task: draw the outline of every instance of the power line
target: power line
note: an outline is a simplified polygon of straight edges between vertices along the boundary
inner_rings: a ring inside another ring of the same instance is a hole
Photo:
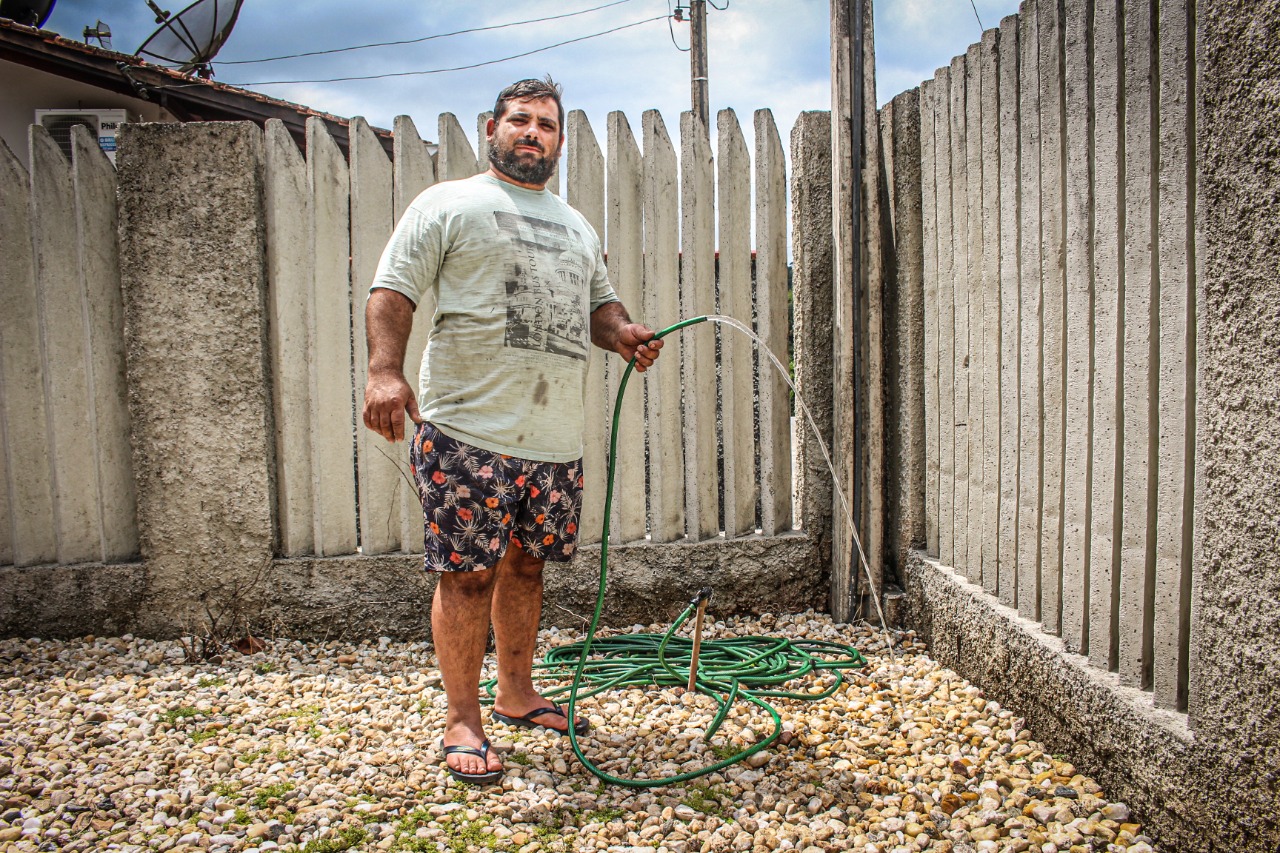
[[[671,10],[671,0],[668,0],[669,15],[667,20],[669,32],[673,45],[681,52],[688,52],[692,49],[690,48],[681,47],[675,39],[673,26],[671,22],[675,18],[675,14]]]
[[[975,0],[970,0],[971,5],[973,8],[974,14],[978,21],[981,30],[985,31],[985,27],[983,25],[976,6]]]
[[[656,16],[596,33],[567,40],[507,57],[466,65],[447,68],[368,75],[318,79],[262,81],[235,83],[226,83],[226,85],[242,87],[312,83],[326,83],[426,75],[473,69],[525,57],[563,46],[599,37],[666,18],[666,16]]]
[[[259,59],[219,61],[218,65],[237,65],[262,63],[282,60],[340,53],[378,47],[407,45],[460,35],[494,30],[561,19],[585,14],[625,3],[632,0],[615,0],[613,2],[574,12],[527,20],[467,29],[446,33],[436,34],[414,39],[366,44],[333,49],[306,52]]]

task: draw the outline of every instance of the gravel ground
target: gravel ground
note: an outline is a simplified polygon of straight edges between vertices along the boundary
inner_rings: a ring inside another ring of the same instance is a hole
[[[778,700],[785,731],[777,743],[742,763],[686,784],[650,789],[605,786],[573,757],[568,740],[493,723],[488,730],[508,769],[500,786],[476,788],[451,781],[436,749],[446,703],[431,647],[421,643],[304,643],[277,639],[257,653],[186,664],[180,642],[88,637],[76,641],[0,640],[0,849],[18,851],[398,851],[767,851],[1033,851],[1051,853],[1154,850],[1129,810],[1069,764],[1069,756],[1048,755],[1018,718],[931,658],[912,633],[899,634],[896,660],[888,658],[879,634],[812,613],[708,623],[707,636],[768,635],[841,641],[858,646],[870,662],[827,700]],[[590,760],[619,775],[665,775],[706,765],[771,733],[770,716],[741,702],[709,742],[705,735],[715,707],[706,696],[656,689],[614,691],[579,704],[594,726],[582,745]],[[581,638],[554,628],[539,637],[544,648]],[[661,632],[665,625],[630,629]]]

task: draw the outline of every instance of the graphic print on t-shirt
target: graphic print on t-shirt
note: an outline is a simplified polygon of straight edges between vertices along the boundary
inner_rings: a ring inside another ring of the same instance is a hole
[[[587,357],[585,294],[586,271],[583,267],[582,237],[575,231],[559,223],[502,211],[494,211],[498,231],[509,241],[508,261],[505,271],[505,284],[508,303],[504,346],[547,352],[581,360]]]

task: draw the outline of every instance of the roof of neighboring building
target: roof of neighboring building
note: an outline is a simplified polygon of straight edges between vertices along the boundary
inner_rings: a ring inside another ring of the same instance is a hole
[[[311,116],[324,120],[335,141],[346,150],[350,120],[255,92],[185,74],[145,61],[134,55],[115,52],[66,38],[56,33],[25,26],[6,18],[0,18],[0,58],[99,87],[106,90],[154,102],[183,121],[216,121],[249,120],[263,125],[267,119],[278,118],[301,144],[305,138],[305,123]],[[392,135],[387,129],[373,128],[386,150],[391,151]]]

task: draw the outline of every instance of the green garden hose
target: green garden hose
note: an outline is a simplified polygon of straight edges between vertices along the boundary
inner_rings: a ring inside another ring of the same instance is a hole
[[[655,787],[682,783],[730,766],[770,746],[782,734],[781,714],[765,699],[774,698],[817,700],[832,696],[843,682],[842,670],[864,667],[867,661],[854,647],[826,641],[794,641],[771,636],[703,640],[693,678],[697,691],[714,699],[718,709],[704,736],[708,741],[722,724],[736,701],[742,699],[766,711],[774,721],[773,733],[744,750],[699,769],[657,779],[624,779],[603,771],[586,757],[571,724],[567,735],[577,759],[602,781],[628,787]],[[543,692],[550,701],[566,697],[568,720],[574,720],[577,701],[614,689],[645,686],[687,686],[693,661],[693,641],[676,635],[710,594],[709,588],[701,591],[664,634],[626,634],[600,639],[594,638],[602,615],[607,584],[608,551],[618,431],[625,386],[636,364],[634,356],[625,370],[616,395],[609,448],[600,561],[600,577],[596,604],[584,641],[552,648],[534,668],[544,678],[563,680],[572,678],[571,686]],[[739,321],[715,314],[685,319],[655,333],[653,341],[710,319],[741,329],[759,343],[758,337]],[[831,684],[820,693],[795,693],[780,688],[788,681],[825,672],[834,675]],[[492,697],[496,681],[490,680],[481,685]],[[836,489],[852,527],[852,518],[842,493]],[[865,569],[866,560],[854,530],[854,537]],[[768,352],[777,369],[783,370],[775,355]],[[825,446],[821,449],[831,465]]]

